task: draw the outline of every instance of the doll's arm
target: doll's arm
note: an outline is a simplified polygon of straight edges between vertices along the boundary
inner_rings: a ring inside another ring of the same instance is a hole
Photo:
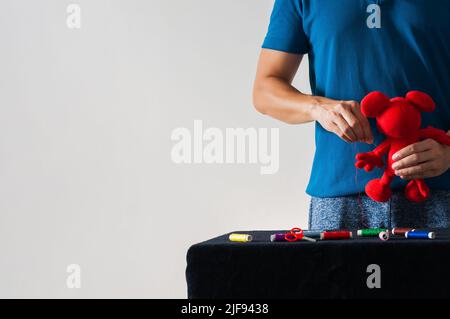
[[[434,140],[440,143],[445,145],[450,146],[450,137],[445,131],[431,127],[426,127],[428,128],[422,129],[420,131],[420,137],[421,139],[425,139],[429,138]]]
[[[389,151],[391,144],[390,140],[388,139],[385,140],[373,150],[373,154],[374,153],[381,158],[383,156]]]
[[[389,150],[391,144],[388,139],[384,141],[371,152],[357,154],[356,157],[357,162],[354,164],[358,168],[364,168],[367,172],[371,171],[375,166],[380,168],[384,166],[382,158]]]

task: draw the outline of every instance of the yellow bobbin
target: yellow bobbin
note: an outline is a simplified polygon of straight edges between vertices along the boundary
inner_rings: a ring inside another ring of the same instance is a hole
[[[249,242],[253,240],[252,235],[246,234],[238,234],[234,233],[229,235],[229,240],[233,242]]]

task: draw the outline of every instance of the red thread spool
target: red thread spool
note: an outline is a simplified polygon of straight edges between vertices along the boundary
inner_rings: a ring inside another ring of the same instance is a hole
[[[352,237],[352,232],[348,231],[334,231],[330,232],[322,232],[321,235],[321,240],[330,240],[347,239],[351,239]]]
[[[412,228],[393,228],[392,230],[392,234],[395,235],[399,235],[403,236],[407,233],[405,232],[414,231],[416,230]]]

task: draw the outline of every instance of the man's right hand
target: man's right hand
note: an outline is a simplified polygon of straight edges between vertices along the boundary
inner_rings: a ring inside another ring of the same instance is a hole
[[[338,101],[324,97],[304,94],[291,85],[300,64],[303,56],[272,50],[262,49],[258,66],[254,89],[254,104],[257,111],[290,124],[299,124],[316,120],[327,130],[334,133],[347,142],[359,142],[373,143],[373,136],[368,121],[361,112],[359,103],[354,101]]]
[[[335,101],[331,100],[330,102],[320,103],[315,106],[313,113],[314,119],[320,123],[324,129],[335,134],[347,142],[365,142],[371,144],[373,143],[373,137],[369,122],[365,116],[361,112],[359,103],[355,101]]]

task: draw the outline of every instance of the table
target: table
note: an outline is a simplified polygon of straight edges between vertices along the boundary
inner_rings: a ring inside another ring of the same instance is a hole
[[[252,234],[253,242],[242,243],[230,242],[227,234],[194,245],[188,249],[186,275],[189,298],[225,299],[258,298],[268,299],[291,298],[450,298],[450,230],[435,230],[436,240],[393,238],[385,242],[375,238],[357,238],[346,240],[320,241],[313,243],[304,241],[292,243],[288,242],[270,242],[270,234],[287,231],[237,231],[232,233]]]

